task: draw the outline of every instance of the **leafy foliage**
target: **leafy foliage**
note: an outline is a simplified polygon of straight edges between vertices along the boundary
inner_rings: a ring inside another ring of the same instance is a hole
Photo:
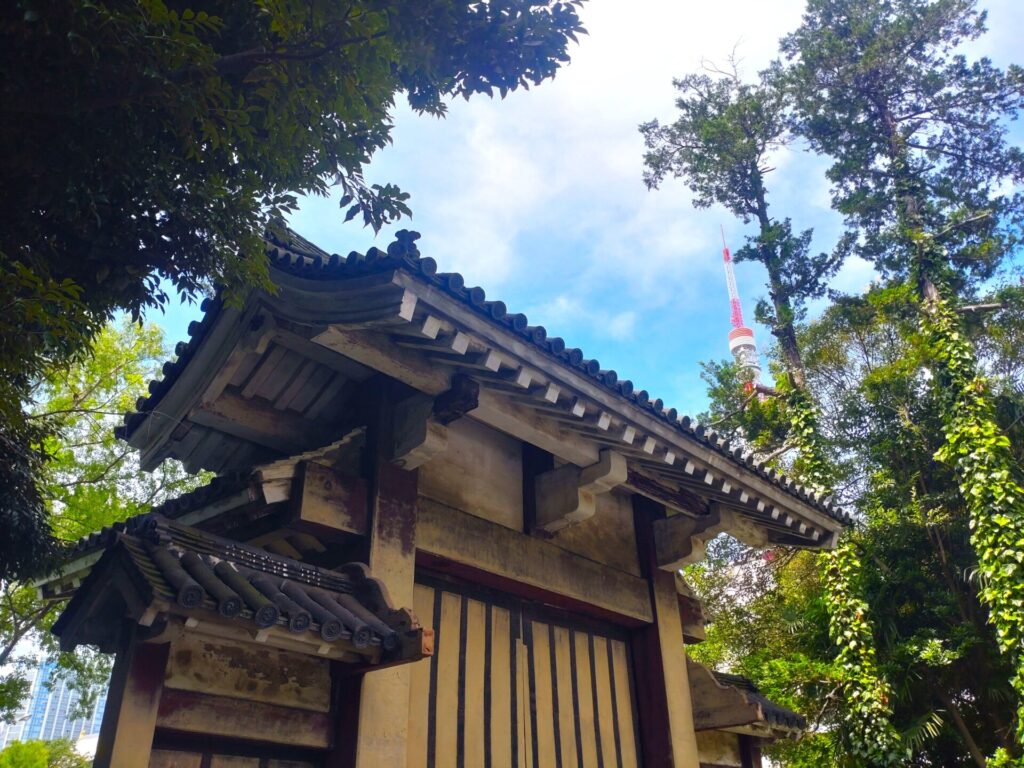
[[[39,451],[40,431],[25,423],[21,409],[31,384],[55,363],[70,363],[116,309],[136,317],[168,301],[160,280],[167,280],[183,297],[196,298],[212,281],[224,284],[236,299],[253,285],[268,285],[261,235],[295,208],[298,195],[322,195],[340,185],[345,215],[376,228],[408,212],[408,195],[390,183],[370,184],[362,174],[372,155],[389,142],[395,96],[401,91],[415,110],[440,117],[450,97],[501,94],[545,81],[568,59],[568,44],[582,31],[574,0],[465,2],[437,0],[411,2],[282,0],[241,3],[140,0],[118,3],[79,0],[54,6],[36,0],[16,0],[0,8],[0,199],[0,421],[2,520],[11,533],[0,553],[0,577],[25,574],[45,553],[43,500],[32,482],[45,458]]]
[[[113,428],[158,371],[167,354],[159,327],[142,327],[127,321],[108,326],[96,337],[89,354],[74,366],[55,370],[33,388],[28,423],[45,422],[45,449],[51,460],[41,467],[38,488],[49,510],[56,541],[69,542],[118,521],[143,512],[152,505],[193,488],[206,478],[188,476],[178,464],[167,462],[151,474],[141,473],[136,453],[113,437]],[[59,661],[54,678],[68,677],[80,694],[79,709],[90,710],[109,670],[106,657],[88,650],[62,655],[48,631],[61,606],[40,601],[35,587],[23,581],[6,579],[0,583],[0,705],[0,719],[12,718],[28,691],[26,670],[36,660],[21,653],[24,641],[32,639],[46,655]]]
[[[44,741],[29,741],[15,742],[0,752],[0,768],[88,768],[91,764],[91,760],[76,753],[71,742],[66,740]]]
[[[758,85],[743,84],[735,69],[716,80],[707,75],[690,76],[674,83],[682,94],[676,101],[681,116],[669,127],[655,121],[640,126],[647,145],[645,182],[654,187],[669,173],[685,178],[694,194],[697,208],[720,203],[745,222],[757,221],[758,231],[736,257],[759,261],[767,268],[770,302],[758,303],[758,319],[770,325],[781,350],[785,405],[763,407],[752,393],[722,419],[741,418],[743,436],[752,438],[755,446],[782,430],[787,437],[784,446],[800,449],[792,471],[820,492],[829,493],[834,472],[818,427],[816,409],[805,389],[805,372],[795,327],[809,300],[820,296],[851,246],[852,237],[843,238],[833,253],[810,256],[811,230],[794,236],[789,218],[779,222],[769,217],[765,176],[771,171],[770,154],[788,142],[788,98],[778,66],[761,75]],[[825,594],[832,640],[839,650],[836,669],[845,703],[840,731],[848,756],[885,766],[899,759],[898,739],[889,722],[889,690],[876,665],[867,605],[855,592],[859,562],[847,539],[823,564],[827,571]],[[735,373],[705,367],[705,373],[723,395],[721,373]]]
[[[912,292],[903,284],[836,303],[799,334],[810,388],[820,406],[819,427],[829,458],[837,457],[833,484],[840,502],[859,513],[862,523],[847,535],[860,565],[853,593],[870,605],[874,626],[870,641],[881,676],[891,682],[892,721],[910,753],[906,765],[976,766],[997,749],[1012,748],[1013,691],[1009,684],[1012,668],[1000,651],[979,594],[978,559],[970,542],[969,515],[952,468],[932,457],[945,440],[937,399],[941,394],[921,371],[928,352],[919,334]],[[807,739],[771,746],[772,755],[786,765],[839,765],[851,762],[851,748],[842,739],[846,705],[842,690],[846,676],[828,632],[827,573],[810,553],[753,553],[733,543],[724,548],[716,541],[698,575],[687,574],[703,601],[710,622],[707,642],[690,651],[713,664],[727,665],[755,680],[767,696],[806,714],[818,730]],[[967,328],[974,348],[985,351],[980,365],[1001,374],[991,379],[998,425],[1009,435],[1013,461],[1019,463],[1024,445],[1017,422],[1021,393],[1014,383],[1024,370],[1024,348],[1008,348],[989,339],[1014,338],[1021,327],[1019,312],[1002,312]],[[780,433],[771,445],[783,444],[789,437]],[[713,413],[733,407],[713,402]]]
[[[1000,647],[1019,665],[1019,643],[1024,634],[1022,549],[1019,468],[1010,455],[1008,440],[995,422],[995,409],[959,317],[949,304],[972,291],[971,279],[988,278],[1019,238],[1022,195],[1002,192],[999,185],[1024,178],[1024,154],[1007,144],[1005,123],[1024,103],[1024,72],[1017,66],[1001,72],[984,59],[969,64],[955,49],[984,32],[984,17],[970,0],[898,1],[811,0],[800,28],[784,41],[784,49],[794,62],[791,78],[798,105],[798,128],[816,149],[833,157],[834,204],[861,235],[861,251],[887,273],[914,281],[921,330],[945,440],[935,456],[956,468],[957,486],[967,506],[982,585],[980,596],[995,626]],[[1010,682],[1024,696],[1024,676],[1017,670]],[[1018,711],[1018,743],[1024,734]],[[1004,749],[998,760],[1012,759]],[[1019,743],[1009,751],[1019,755]]]
[[[950,260],[941,268],[959,291],[969,278],[987,278],[1016,243],[1024,199],[1018,192],[1005,193],[1001,183],[1024,179],[1024,153],[1006,143],[1006,117],[1013,118],[1024,103],[1024,70],[1013,65],[1004,73],[986,59],[969,62],[957,49],[985,32],[985,13],[977,11],[973,0],[810,0],[800,28],[783,40],[782,50],[793,63],[786,75],[798,115],[795,128],[815,150],[834,160],[827,177],[833,182],[833,204],[858,234],[857,251],[889,275],[909,277],[905,235],[899,222],[901,207],[910,202],[921,231],[941,232]]]
[[[892,726],[891,689],[878,667],[868,604],[861,596],[860,582],[862,565],[851,535],[843,535],[834,550],[821,557],[825,584],[824,597],[829,619],[829,634],[838,651],[835,663],[839,671],[845,700],[840,737],[845,744],[844,756],[869,765],[897,765],[903,756],[899,736]],[[793,470],[820,493],[830,493],[835,470],[828,458],[828,447],[819,425],[817,409],[804,389],[795,387],[788,393],[787,402],[791,439],[800,449]]]
[[[761,74],[757,84],[743,82],[734,64],[731,71],[687,76],[673,82],[680,95],[675,102],[680,114],[672,124],[662,125],[656,119],[640,126],[646,145],[644,181],[651,189],[659,186],[668,175],[684,179],[694,194],[693,204],[700,209],[719,203],[745,223],[756,222],[757,231],[736,254],[736,261],[752,260],[762,263],[769,274],[769,300],[758,303],[757,319],[769,326],[781,345],[789,372],[800,382],[802,373],[793,325],[804,316],[807,302],[823,295],[828,280],[839,269],[852,243],[845,237],[831,253],[811,254],[811,230],[795,234],[789,218],[779,220],[769,215],[767,176],[773,169],[773,155],[789,143],[789,98],[777,68]]]
[[[995,627],[999,649],[1011,657],[1016,668],[1010,680],[1019,697],[1017,717],[1018,740],[1024,742],[1024,566],[1024,497],[1020,469],[1011,452],[1009,440],[996,422],[989,386],[979,372],[971,347],[961,330],[959,319],[943,300],[928,301],[922,320],[922,331],[932,360],[936,362],[936,383],[941,393],[945,441],[935,456],[956,468],[961,491],[970,514],[971,542],[977,554],[981,601],[989,607],[989,618]]]

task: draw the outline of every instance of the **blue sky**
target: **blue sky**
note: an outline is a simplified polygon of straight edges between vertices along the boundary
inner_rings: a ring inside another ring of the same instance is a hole
[[[454,102],[445,120],[417,116],[402,104],[395,111],[394,145],[377,156],[366,173],[369,182],[394,182],[411,194],[412,217],[378,234],[343,219],[335,198],[306,199],[290,225],[328,251],[343,253],[388,244],[396,228],[419,230],[421,252],[434,258],[442,271],[461,271],[467,280],[567,341],[682,412],[697,413],[707,405],[698,362],[728,357],[729,310],[721,265],[720,224],[733,251],[741,245],[747,228],[720,209],[694,210],[684,184],[672,181],[649,193],[641,181],[643,144],[636,126],[649,119],[673,120],[673,78],[700,69],[703,60],[722,62],[737,45],[743,69],[752,75],[774,58],[778,39],[798,24],[804,3],[799,0],[719,0],[710,3],[663,0],[589,0],[580,11],[589,33],[571,52],[573,61],[548,84],[491,101],[484,97]],[[830,208],[824,161],[797,151],[782,154],[768,184],[773,215],[791,217],[798,228],[814,227],[816,248],[831,249],[840,227]],[[1024,59],[1019,50],[1020,31],[1024,28],[1024,4],[1017,0],[988,2],[990,33],[971,49],[1003,65]],[[749,324],[765,278],[758,265],[740,264],[736,273]],[[195,307],[181,307],[151,319],[165,326],[170,343],[185,337],[185,326],[199,314]],[[860,291],[870,281],[871,269],[863,262],[848,262],[832,285],[839,290]],[[771,341],[766,328],[754,328],[762,349]]]

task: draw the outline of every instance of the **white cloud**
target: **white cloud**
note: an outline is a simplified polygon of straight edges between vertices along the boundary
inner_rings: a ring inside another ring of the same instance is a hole
[[[575,329],[585,330],[599,345],[586,353],[603,358],[602,337],[609,347],[630,338],[629,359],[616,361],[625,373],[657,346],[660,363],[646,367],[662,381],[642,382],[653,391],[680,391],[683,403],[703,388],[696,376],[697,360],[727,356],[722,328],[727,319],[718,230],[722,223],[733,251],[740,247],[746,228],[724,210],[695,211],[685,184],[669,180],[660,191],[648,192],[641,181],[643,144],[636,126],[654,117],[671,121],[675,110],[672,78],[700,69],[702,60],[723,61],[737,44],[744,71],[752,75],[775,57],[779,38],[799,23],[803,0],[687,2],[676,0],[589,0],[580,11],[589,33],[571,52],[573,60],[553,81],[503,100],[480,98],[453,103],[446,120],[420,117],[401,107],[395,115],[394,144],[376,158],[368,174],[371,181],[395,182],[411,193],[414,217],[381,234],[376,245],[388,242],[394,229],[405,226],[422,232],[421,249],[447,271],[457,270],[515,308],[526,308],[532,320],[569,339]],[[795,228],[816,227],[815,249],[830,250],[841,225],[829,208],[824,160],[806,157],[800,148],[780,153],[769,183],[772,214],[792,217]],[[341,224],[332,201],[309,201],[293,222],[298,230],[330,250],[366,249],[373,241],[370,232]],[[741,264],[736,271],[748,315],[763,289],[763,272],[755,265]],[[842,269],[834,287],[859,292],[871,278],[871,266],[854,260]],[[1020,17],[1010,0],[1001,0],[990,21]],[[1005,45],[1013,46],[1012,24],[1000,33]]]
[[[617,314],[612,317],[608,323],[608,333],[613,339],[621,341],[631,339],[634,332],[636,321],[636,313],[632,311],[626,311]]]

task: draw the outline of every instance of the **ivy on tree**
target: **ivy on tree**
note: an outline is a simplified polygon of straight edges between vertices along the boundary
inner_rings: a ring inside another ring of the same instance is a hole
[[[959,488],[968,505],[974,546],[983,583],[980,593],[1003,649],[1018,668],[1011,680],[1019,696],[1017,761],[1024,734],[1024,609],[1024,572],[1020,571],[1024,555],[1024,499],[1021,495],[1020,468],[1012,459],[1006,438],[995,423],[993,403],[964,332],[963,322],[952,307],[970,294],[971,278],[987,277],[1017,242],[1024,201],[1019,193],[999,191],[1003,182],[1019,183],[1024,177],[1024,154],[1006,143],[1006,124],[1024,104],[1024,71],[1014,66],[1003,72],[984,59],[970,63],[955,50],[984,32],[985,17],[971,0],[899,0],[811,0],[800,28],[782,43],[793,64],[790,79],[799,111],[798,128],[815,149],[834,158],[828,173],[834,187],[833,203],[862,237],[858,249],[885,273],[910,281],[915,287],[919,321],[934,382],[939,391],[946,442],[935,454],[956,468]],[[993,760],[1004,765],[1012,756],[1002,748]]]
[[[794,235],[789,218],[779,221],[769,215],[766,175],[772,170],[772,154],[789,143],[788,96],[778,66],[766,71],[755,84],[743,83],[734,65],[730,71],[688,76],[676,82],[679,117],[668,126],[653,121],[640,126],[647,146],[645,182],[655,188],[669,175],[683,178],[695,194],[694,203],[698,208],[720,203],[745,223],[755,222],[757,229],[737,255],[737,260],[759,261],[767,270],[770,301],[758,304],[758,319],[768,324],[779,343],[784,373],[785,408],[782,413],[789,446],[800,449],[793,471],[819,492],[830,494],[833,474],[817,424],[816,409],[806,390],[805,372],[796,332],[796,321],[805,315],[807,302],[824,294],[829,278],[836,272],[852,244],[852,237],[844,237],[833,252],[810,255],[811,230]],[[866,604],[857,592],[859,563],[848,537],[832,553],[823,557],[830,631],[837,650],[845,702],[841,739],[848,755],[882,765],[894,764],[901,756],[899,739],[891,724],[890,691],[875,662],[873,637]],[[750,426],[751,415],[765,411],[752,397],[746,397],[737,410],[749,412],[743,422]]]

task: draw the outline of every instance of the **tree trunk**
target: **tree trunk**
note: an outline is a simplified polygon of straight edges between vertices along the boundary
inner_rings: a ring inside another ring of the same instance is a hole
[[[795,387],[802,390],[806,387],[805,371],[792,319],[793,311],[779,268],[775,253],[771,252],[765,244],[771,235],[772,225],[769,215],[763,185],[755,181],[756,211],[759,228],[761,257],[768,273],[769,283],[769,292],[775,313],[776,320],[771,331],[778,341],[786,369]]]
[[[949,712],[956,728],[960,734],[971,757],[979,768],[986,768],[986,759],[971,734],[962,716],[960,710],[952,699],[940,685],[933,685],[937,696]]]

